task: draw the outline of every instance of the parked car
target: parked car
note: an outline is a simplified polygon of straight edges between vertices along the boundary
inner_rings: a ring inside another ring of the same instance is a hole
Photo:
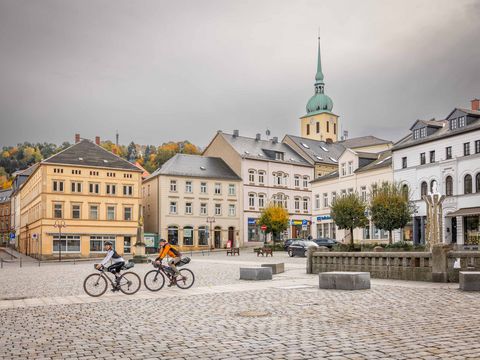
[[[324,246],[328,248],[331,248],[338,243],[336,240],[329,238],[316,238],[318,239],[313,239],[313,243],[314,242],[319,246]]]
[[[300,239],[288,239],[284,241],[284,250],[287,251],[288,251],[289,246],[293,243],[292,242],[299,240],[302,240]]]
[[[288,254],[290,257],[297,256],[301,256],[305,257],[307,252],[307,250],[310,246],[319,247],[314,241],[302,240],[296,240],[291,243],[291,244],[288,249]]]

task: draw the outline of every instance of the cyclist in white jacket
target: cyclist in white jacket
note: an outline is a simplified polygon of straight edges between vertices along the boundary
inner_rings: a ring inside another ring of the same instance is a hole
[[[113,249],[112,242],[106,241],[104,245],[107,252],[107,254],[101,263],[96,265],[96,268],[99,270],[106,266],[111,259],[112,265],[108,266],[107,270],[115,275],[117,284],[120,276],[120,272],[125,263],[124,259]]]

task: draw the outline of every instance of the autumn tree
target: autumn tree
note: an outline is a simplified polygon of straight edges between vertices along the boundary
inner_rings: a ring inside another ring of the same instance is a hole
[[[379,186],[372,187],[371,192],[371,200],[370,204],[371,218],[376,227],[389,232],[389,244],[392,244],[392,230],[402,228],[407,225],[411,218],[413,212],[413,208],[412,204],[409,200],[408,194],[397,184],[388,182],[384,182]]]
[[[358,227],[365,227],[368,223],[368,219],[365,214],[366,210],[366,203],[359,197],[357,193],[352,193],[337,198],[331,205],[331,211],[330,215],[336,224],[340,229],[348,229],[350,233],[350,246],[353,247],[354,241],[353,234],[353,230]]]
[[[264,225],[267,227],[265,231],[266,234],[271,233],[273,240],[275,249],[275,242],[278,236],[284,231],[288,228],[289,218],[289,213],[285,208],[280,205],[270,204],[263,209],[259,218],[257,222],[260,226]]]

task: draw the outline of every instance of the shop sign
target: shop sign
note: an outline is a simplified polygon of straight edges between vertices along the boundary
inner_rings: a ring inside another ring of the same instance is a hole
[[[328,220],[332,219],[331,218],[331,216],[329,215],[322,215],[317,217],[317,221]]]
[[[304,226],[309,225],[310,225],[310,222],[311,221],[303,219],[305,220],[291,220],[290,224],[293,225],[303,225],[301,226],[306,225]]]
[[[257,219],[253,218],[248,218],[248,225],[256,225],[257,221]]]

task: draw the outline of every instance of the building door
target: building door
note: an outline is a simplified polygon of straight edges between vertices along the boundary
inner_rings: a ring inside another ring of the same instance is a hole
[[[299,238],[300,236],[301,224],[300,226],[294,225],[292,225],[292,238],[295,239]]]
[[[221,228],[217,227],[216,226],[214,233],[214,247],[217,248],[221,248]]]
[[[452,239],[452,243],[457,243],[457,221],[456,217],[452,217],[451,223]]]
[[[233,227],[229,227],[228,230],[228,240],[230,243],[232,248],[234,248],[236,244],[235,243],[235,228]]]

